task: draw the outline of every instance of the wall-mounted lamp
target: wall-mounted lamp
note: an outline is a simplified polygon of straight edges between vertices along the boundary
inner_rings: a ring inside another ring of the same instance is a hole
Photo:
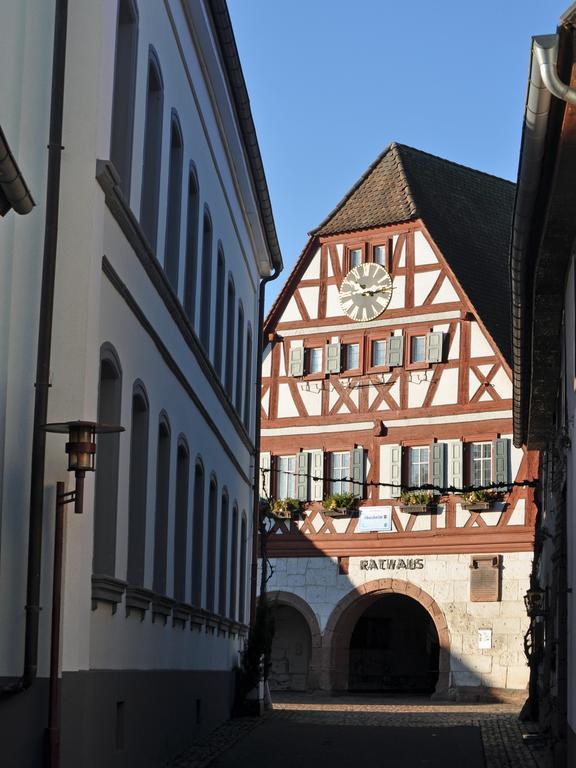
[[[546,594],[545,590],[539,587],[529,588],[524,597],[524,601],[528,616],[532,618],[545,616],[546,612]]]

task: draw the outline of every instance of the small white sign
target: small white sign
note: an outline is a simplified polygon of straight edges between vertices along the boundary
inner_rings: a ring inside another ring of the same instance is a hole
[[[478,629],[478,649],[492,649],[492,629]]]
[[[360,514],[356,530],[356,532],[390,532],[392,529],[392,506],[366,506],[360,508]]]

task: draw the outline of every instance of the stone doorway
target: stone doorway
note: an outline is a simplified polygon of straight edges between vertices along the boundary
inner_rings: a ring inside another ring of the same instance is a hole
[[[349,655],[349,673],[348,690],[356,692],[373,692],[430,694],[434,691],[438,678],[439,646],[438,634],[431,616],[421,605],[411,598],[398,594],[388,594],[378,598],[368,606],[356,622],[350,638]]]

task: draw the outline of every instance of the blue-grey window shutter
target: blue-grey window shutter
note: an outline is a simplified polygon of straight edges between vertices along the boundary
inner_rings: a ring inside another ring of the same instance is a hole
[[[426,361],[431,363],[442,362],[443,342],[443,332],[432,332],[427,334],[426,351]]]
[[[509,480],[509,443],[508,439],[495,439],[493,446],[494,456],[493,460],[494,474],[493,481],[498,484],[502,484],[500,490],[506,490]]]
[[[326,373],[340,373],[341,369],[341,345],[338,343],[332,343],[326,345]]]
[[[432,443],[430,447],[431,465],[431,472],[432,484],[438,488],[444,488],[445,464],[445,444],[441,443]]]
[[[463,487],[463,446],[462,441],[459,440],[448,443],[448,476],[447,483],[449,487],[451,486],[460,489]]]
[[[353,482],[352,489],[352,493],[360,498],[364,498],[364,448],[359,447],[352,450],[352,478]]]
[[[401,478],[402,456],[402,449],[400,445],[392,445],[390,448],[390,479],[392,486],[390,489],[390,498],[398,498],[401,494]]]
[[[300,377],[304,375],[304,347],[291,347],[289,353],[289,375],[295,377]]]
[[[390,367],[395,367],[403,365],[403,336],[392,336],[388,338],[386,354],[387,360],[387,365]]]
[[[270,481],[271,477],[270,469],[271,467],[271,452],[260,452],[260,497],[267,498],[270,496],[270,489],[271,485]]]
[[[323,499],[324,458],[324,452],[321,450],[316,450],[311,452],[311,473],[312,477],[311,482],[311,499],[315,501],[322,501]]]
[[[308,480],[309,458],[309,454],[305,452],[301,452],[297,454],[297,481],[296,485],[297,489],[297,498],[301,501],[308,501]]]

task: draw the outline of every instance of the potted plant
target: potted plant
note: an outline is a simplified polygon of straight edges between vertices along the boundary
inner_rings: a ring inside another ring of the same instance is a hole
[[[404,510],[412,514],[426,512],[432,512],[436,509],[437,504],[431,492],[427,491],[403,491],[401,494],[401,505]]]
[[[289,498],[271,500],[270,505],[270,512],[273,517],[284,519],[289,519],[297,516],[301,511],[301,503],[298,499],[287,497]]]
[[[501,501],[503,495],[501,492],[489,490],[471,490],[461,494],[461,504],[462,508],[474,511],[483,511],[492,509],[495,502]]]
[[[323,507],[325,514],[333,517],[348,516],[357,510],[359,499],[354,493],[334,493],[326,496],[323,502]]]

